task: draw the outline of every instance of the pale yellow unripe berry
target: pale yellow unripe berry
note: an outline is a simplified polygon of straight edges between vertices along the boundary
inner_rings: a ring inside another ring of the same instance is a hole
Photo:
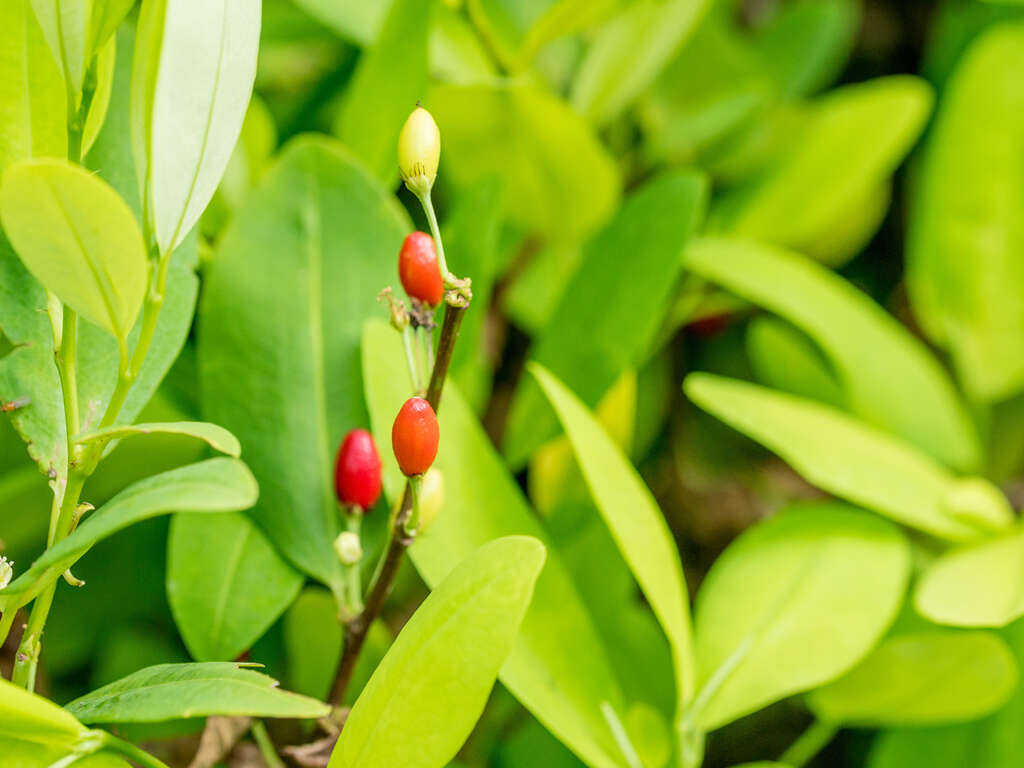
[[[9,561],[6,557],[0,556],[0,589],[5,588],[10,582],[13,576],[13,562]]]
[[[442,471],[436,467],[432,467],[423,475],[419,505],[419,531],[424,532],[437,517],[444,502],[444,483]]]
[[[419,196],[429,193],[436,178],[440,154],[440,132],[431,114],[421,106],[417,106],[405,123],[400,133],[398,145],[398,163],[403,180],[408,188]]]
[[[339,560],[343,565],[352,566],[359,564],[363,557],[363,552],[358,534],[348,531],[339,534],[334,543],[334,548]]]

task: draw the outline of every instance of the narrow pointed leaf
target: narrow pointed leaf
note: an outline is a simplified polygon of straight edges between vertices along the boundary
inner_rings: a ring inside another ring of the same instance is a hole
[[[139,435],[157,434],[172,434],[189,436],[202,440],[214,449],[231,457],[238,458],[241,453],[241,447],[236,437],[229,431],[218,425],[207,422],[172,422],[168,423],[147,423],[108,427],[102,430],[85,433],[78,438],[78,442],[117,440]]]

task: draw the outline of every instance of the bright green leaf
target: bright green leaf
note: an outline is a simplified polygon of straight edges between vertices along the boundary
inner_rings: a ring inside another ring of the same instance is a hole
[[[597,229],[613,211],[619,195],[619,177],[613,161],[587,124],[561,101],[525,83],[480,83],[467,85],[445,84],[434,86],[425,105],[431,110],[440,128],[443,146],[441,174],[447,181],[466,189],[494,175],[502,182],[504,213],[508,220],[528,231],[570,240],[578,239]]]
[[[695,173],[679,172],[662,175],[628,197],[618,215],[586,246],[581,265],[545,329],[541,331],[530,356],[561,378],[591,408],[626,368],[635,367],[644,362],[670,304],[685,245],[702,221],[708,193],[707,181]],[[535,382],[525,381],[513,404],[505,439],[505,450],[512,465],[518,468],[543,441],[557,433],[555,420]]]
[[[5,680],[0,678],[0,738],[21,740],[43,745],[73,745],[86,730],[71,714],[45,699]]]
[[[347,430],[367,422],[357,350],[364,320],[382,311],[375,298],[384,285],[397,285],[396,253],[411,225],[395,201],[336,141],[320,138],[301,138],[290,144],[236,213],[220,241],[204,287],[204,302],[200,313],[198,355],[205,418],[226,427],[239,437],[246,458],[262,487],[261,501],[250,514],[292,564],[337,590],[341,583],[341,567],[331,545],[341,526],[331,476],[336,449]]]
[[[1002,536],[953,550],[941,556],[928,566],[916,587],[914,598],[915,609],[922,615],[938,623],[960,626],[1003,626],[1024,615],[1024,531],[1018,527]]]
[[[274,548],[264,535],[243,513],[230,513],[221,515],[179,514],[172,521],[168,547],[167,594],[174,618],[192,657],[199,661],[225,661],[234,659],[251,646],[284,611],[294,599],[302,583],[302,577]]]
[[[401,128],[418,101],[425,97],[428,81],[427,46],[433,0],[394,0],[373,47],[364,52],[345,96],[335,127],[335,133],[383,184],[393,186],[398,176],[396,149]]]
[[[4,590],[0,590],[0,603],[6,607],[24,604],[45,585],[55,580],[97,542],[130,525],[171,511],[224,512],[246,509],[256,502],[258,490],[254,479],[246,466],[236,459],[215,458],[153,476],[128,487],[93,513],[66,538],[50,548]]]
[[[910,570],[910,548],[894,525],[840,503],[820,502],[796,506],[755,526],[738,538],[714,564],[696,597],[696,652],[700,667],[701,681],[693,711],[699,726],[713,729],[784,697],[819,685],[844,673],[868,653],[894,619],[902,601]]]
[[[1024,68],[1024,23],[998,25],[974,42],[948,83],[925,155],[912,213],[908,245],[908,285],[916,316],[932,339],[948,347],[965,388],[976,398],[986,402],[1004,399],[1024,387],[1024,303],[1020,298],[1024,290],[1024,218],[1020,215],[1024,202],[1024,80],[1016,75]]]
[[[834,373],[819,351],[806,336],[785,322],[769,316],[754,318],[749,327],[746,336],[746,348],[751,367],[760,382],[772,388],[841,408],[845,405],[845,396]]]
[[[446,504],[443,511],[410,550],[412,560],[428,584],[437,586],[456,564],[490,540],[508,535],[526,535],[539,539],[548,549],[547,560],[515,645],[500,675],[503,684],[558,738],[594,768],[610,768],[624,764],[600,707],[605,701],[624,717],[624,701],[604,647],[564,564],[472,412],[451,382],[446,385],[439,416],[443,436],[435,464],[443,472]],[[400,338],[383,320],[367,322],[362,345],[365,391],[384,466],[385,490],[394,500],[405,482],[388,447],[394,415],[410,393]]]
[[[897,635],[886,639],[848,673],[808,695],[808,703],[819,718],[830,722],[871,726],[936,724],[975,719],[994,711],[1003,705],[1016,687],[1018,674],[1015,658],[1003,640],[995,633],[934,630]]]
[[[872,424],[895,433],[956,470],[969,471],[979,466],[981,450],[976,430],[945,371],[924,346],[884,310],[840,277],[796,254],[750,241],[735,239],[709,238],[695,241],[686,249],[685,265],[696,274],[783,317],[816,341],[835,371],[846,394],[850,411]]]
[[[6,169],[0,191],[0,213],[5,231],[25,265],[40,282],[85,318],[122,340],[126,338],[141,308],[147,287],[147,260],[141,233],[129,207],[111,186],[79,167],[62,160],[25,160]]]
[[[443,768],[454,758],[482,713],[501,666],[511,650],[545,559],[545,549],[539,541],[525,537],[509,537],[490,542],[453,569],[428,597],[405,626],[354,705],[330,760],[330,768],[353,768],[370,765],[379,768]]]
[[[180,243],[196,223],[215,192],[239,135],[254,82],[261,17],[260,0],[153,0],[145,4],[139,22],[132,80],[132,147],[147,220],[151,225],[161,252],[169,252]]]
[[[897,438],[866,425],[833,408],[821,404],[737,380],[699,373],[689,375],[684,388],[690,400],[779,455],[808,481],[833,494],[886,515],[899,522],[943,538],[955,540],[973,540],[992,528],[1006,527],[1012,523],[1012,512],[1007,504],[987,495],[978,503],[971,497],[965,505],[961,498],[962,483],[946,469]],[[985,481],[978,479],[969,482],[985,485]]]
[[[117,40],[113,36],[98,53],[96,63],[96,88],[86,117],[81,140],[80,154],[84,157],[92,147],[102,128],[110,104],[115,74]]]
[[[76,699],[66,706],[67,711],[85,723],[130,723],[157,722],[173,719],[219,715],[289,718],[313,718],[327,715],[331,707],[322,702],[278,689],[276,680],[238,664],[226,662],[165,664],[146,668]]]
[[[0,6],[0,115],[0,173],[12,162],[36,156],[65,157],[67,152],[66,97],[62,76],[48,49],[28,0],[5,0]]]
[[[744,236],[798,249],[820,240],[833,226],[845,219],[851,206],[893,173],[918,137],[931,109],[932,93],[924,81],[908,76],[894,76],[836,89],[818,101],[800,139],[789,144],[789,150],[778,157],[767,173],[721,199],[711,215],[713,231]]]
[[[235,458],[240,457],[241,449],[237,439],[232,433],[218,425],[207,422],[172,422],[168,423],[145,423],[110,427],[100,430],[83,434],[77,438],[77,442],[96,441],[105,442],[140,435],[157,434],[176,434],[194,437],[205,442],[215,450]]]
[[[542,366],[534,364],[530,369],[557,413],[571,443],[595,502],[624,557],[669,639],[673,654],[679,710],[680,714],[692,698],[696,683],[696,676],[688,593],[675,541],[661,512],[651,494],[629,461],[592,414],[566,386]]]
[[[607,124],[627,107],[656,77],[684,42],[710,4],[707,0],[635,0],[600,28],[580,64],[570,98],[573,107],[595,123]]]

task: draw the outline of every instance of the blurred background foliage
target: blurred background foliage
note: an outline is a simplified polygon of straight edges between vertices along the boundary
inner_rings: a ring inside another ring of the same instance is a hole
[[[1019,508],[1024,492],[1024,4],[959,0],[449,0],[266,0],[256,93],[226,176],[201,225],[201,271],[220,258],[251,264],[272,280],[288,272],[292,253],[225,232],[249,200],[249,220],[281,203],[266,176],[286,144],[293,159],[312,151],[306,132],[334,135],[384,186],[399,189],[394,144],[410,104],[419,98],[434,113],[444,140],[436,197],[454,271],[472,276],[475,298],[455,360],[454,377],[546,523],[606,644],[627,661],[620,684],[672,708],[666,645],[598,517],[557,423],[523,365],[533,359],[548,366],[593,408],[640,469],[667,516],[694,592],[711,563],[742,530],[791,501],[821,496],[778,458],[690,404],[678,384],[695,369],[743,378],[853,410],[830,367],[871,365],[871,342],[845,362],[826,359],[805,317],[814,310],[784,282],[773,291],[758,278],[714,279],[715,262],[686,269],[680,254],[695,233],[737,235],[797,251],[839,273],[929,344],[954,373],[984,446],[922,439],[921,449],[996,481]],[[41,670],[43,689],[60,703],[148,664],[189,658],[170,611],[164,583],[169,526],[163,518],[133,527],[94,548],[75,570],[89,587],[57,592]],[[1002,709],[977,723],[922,730],[847,730],[814,763],[823,766],[1015,766],[1023,749],[1024,692],[1018,690]],[[324,696],[341,641],[329,592],[295,577],[281,577],[279,611],[248,654],[296,691]],[[582,765],[500,687],[460,758],[463,766]],[[0,424],[0,504],[4,554],[28,564],[44,541],[48,489],[5,419]],[[788,699],[711,735],[707,766],[725,766],[780,753],[809,721],[803,705]],[[123,444],[92,481],[88,496],[95,504],[136,478],[196,459],[203,452],[188,440],[153,436],[144,455]],[[142,421],[213,417],[229,406],[201,386],[195,333]],[[426,590],[413,569],[406,567],[384,623],[371,634],[362,680]],[[182,722],[141,730],[163,755],[190,753],[202,723]],[[373,291],[360,299],[373,314],[372,294],[390,279],[394,243],[379,247],[388,264],[358,277]],[[331,207],[342,237],[351,214],[340,195]],[[1018,656],[1024,653],[1020,624],[1003,633]],[[419,208],[402,189],[398,196],[419,229]],[[657,733],[648,743],[650,764],[659,766]],[[118,52],[130,51],[131,24],[125,24]],[[956,218],[976,205],[978,227]],[[837,328],[838,339],[857,338],[857,330]],[[361,404],[342,419],[359,421]],[[893,399],[892,411],[913,406]]]

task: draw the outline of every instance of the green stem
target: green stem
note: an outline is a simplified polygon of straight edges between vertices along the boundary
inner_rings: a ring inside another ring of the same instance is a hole
[[[840,729],[838,725],[823,721],[816,721],[783,753],[779,761],[793,768],[801,768],[809,762],[832,741]]]
[[[404,524],[404,531],[407,536],[415,536],[418,530],[419,525],[421,493],[423,479],[422,475],[418,475],[409,478],[409,485],[412,496],[412,506],[410,514]]]
[[[435,243],[441,273],[446,286],[455,280],[454,276],[449,272],[446,261],[443,244],[437,219],[432,200],[430,191],[427,191],[420,199],[421,205],[427,218],[431,233]]]
[[[345,582],[347,589],[345,610],[349,617],[357,616],[363,609],[361,577],[361,563],[343,566]],[[362,516],[362,511],[346,511],[347,528],[348,532],[354,533],[359,537],[361,528]]]
[[[115,753],[124,757],[147,768],[168,768],[168,766],[160,760],[130,743],[122,740],[106,732],[99,731],[102,735],[102,747],[103,751]]]
[[[80,423],[79,418],[76,366],[77,358],[77,313],[66,305],[63,310],[63,320],[60,346],[55,350],[55,359],[59,374],[64,408],[66,435],[69,451],[73,438],[77,435]],[[72,458],[69,452],[68,460]]]
[[[285,765],[278,755],[276,750],[263,722],[257,719],[252,721],[251,732],[254,738],[262,756],[268,768],[285,768]]]

